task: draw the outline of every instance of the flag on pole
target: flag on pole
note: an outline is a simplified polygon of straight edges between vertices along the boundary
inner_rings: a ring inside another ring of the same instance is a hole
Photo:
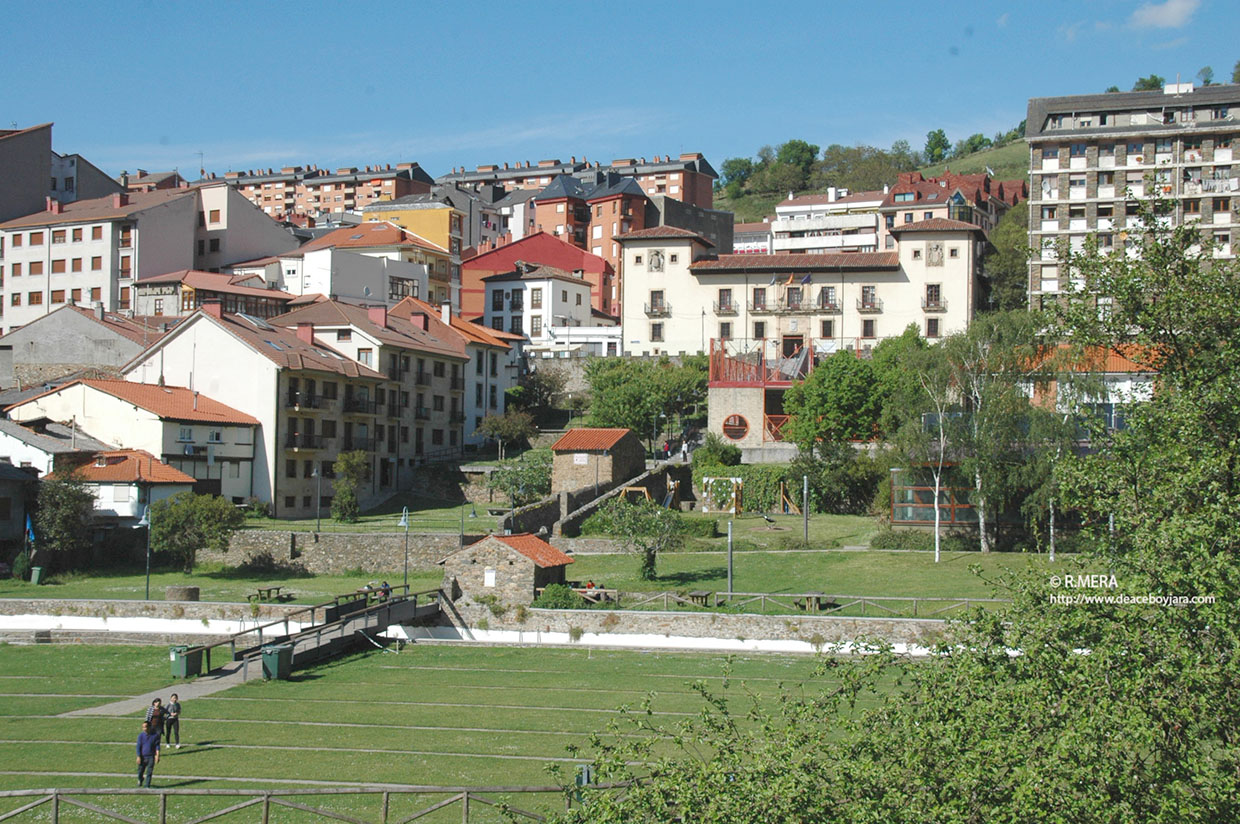
[[[31,519],[29,514],[26,515],[25,538],[32,548],[35,542],[35,534],[33,528]]]
[[[773,274],[769,284],[769,286],[775,286],[777,282],[777,275]]]
[[[793,284],[795,276],[793,273],[790,273],[787,282],[783,285],[790,286]]]
[[[812,282],[812,273],[808,273],[801,279],[800,283],[803,285],[810,285]]]

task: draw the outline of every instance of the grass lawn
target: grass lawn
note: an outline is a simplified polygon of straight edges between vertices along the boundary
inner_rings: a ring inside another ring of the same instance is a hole
[[[763,550],[805,549],[803,520],[797,515],[772,515],[773,525],[756,514],[745,513],[735,518],[726,514],[691,512],[683,516],[690,521],[715,520],[719,538],[689,538],[684,548],[689,551],[712,550],[726,550],[726,532],[729,519],[733,520],[733,551]],[[875,519],[865,516],[833,515],[811,515],[809,522],[809,549],[826,549],[847,546],[868,546],[869,538],[879,529]]]
[[[396,654],[369,652],[299,672],[288,682],[253,682],[184,703],[182,733],[186,748],[167,751],[156,771],[155,786],[209,788],[244,786],[306,786],[376,782],[442,785],[551,784],[546,767],[557,762],[571,775],[576,763],[566,746],[587,744],[588,732],[603,729],[621,705],[635,706],[649,693],[656,693],[654,720],[670,723],[692,717],[702,706],[688,685],[699,678],[719,686],[724,658],[714,655],[585,650],[413,645]],[[52,717],[69,709],[103,704],[111,697],[169,686],[167,655],[157,647],[0,647],[0,789],[61,786],[130,787],[139,717]],[[814,685],[814,661],[808,657],[753,655],[734,658],[732,677],[770,704],[779,683]],[[379,798],[341,796],[309,803],[376,819]],[[178,820],[223,807],[236,800],[173,799]],[[391,813],[396,821],[432,800],[393,797]],[[145,799],[121,799],[103,804],[141,817],[150,808]],[[545,809],[564,803],[557,796],[511,798],[518,807]],[[278,821],[305,821],[309,816],[282,809]],[[453,807],[431,821],[460,820],[460,807]],[[0,813],[18,806],[16,801],[0,800]]]

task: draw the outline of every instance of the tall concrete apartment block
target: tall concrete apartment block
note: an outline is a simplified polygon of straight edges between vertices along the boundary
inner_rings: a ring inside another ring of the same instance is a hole
[[[1065,238],[1072,249],[1083,249],[1087,235],[1097,232],[1100,249],[1110,251],[1124,247],[1127,228],[1135,224],[1137,201],[1156,193],[1173,202],[1172,224],[1198,222],[1206,239],[1216,243],[1215,256],[1231,258],[1235,252],[1235,234],[1240,218],[1240,160],[1235,154],[1240,136],[1240,84],[1194,88],[1192,84],[1175,84],[1158,91],[1102,94],[1030,99],[1025,134],[1030,147],[1030,245],[1032,249],[1029,289],[1031,307],[1050,303],[1067,287],[1057,250]]]

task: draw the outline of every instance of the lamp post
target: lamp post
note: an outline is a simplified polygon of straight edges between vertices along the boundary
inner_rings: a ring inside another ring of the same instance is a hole
[[[408,555],[409,525],[408,506],[402,508],[402,514],[398,526],[404,527],[405,534],[404,539],[404,565],[403,582],[406,594],[408,594],[407,586],[408,570]]]
[[[137,526],[146,528],[146,574],[145,599],[150,601],[150,576],[151,554],[151,545],[150,528],[151,524],[150,515],[150,507],[148,504],[144,509],[143,514]]]
[[[320,464],[316,462],[312,471],[312,476],[316,478],[316,534],[321,532],[321,500],[322,502],[321,489],[322,473],[320,468]]]

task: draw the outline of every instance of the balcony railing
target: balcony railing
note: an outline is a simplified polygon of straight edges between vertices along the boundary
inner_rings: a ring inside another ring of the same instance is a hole
[[[461,424],[465,422],[466,417],[463,411],[451,411],[449,418],[450,423],[455,424]]]
[[[415,381],[415,385],[420,386],[431,386],[431,377],[430,373],[423,371],[416,372]]]
[[[652,304],[650,303],[644,304],[645,314],[649,317],[668,317],[671,313],[671,309],[670,304],[663,302],[657,302]]]
[[[451,379],[451,390],[461,392],[465,391],[465,381],[463,377],[455,377]]]
[[[342,451],[353,451],[355,450],[374,451],[376,442],[373,438],[363,438],[352,436],[346,436],[343,440],[341,447]]]
[[[876,314],[883,312],[883,304],[881,299],[877,298],[873,298],[868,300],[859,298],[856,303],[858,312],[864,314]]]
[[[423,406],[415,407],[414,416],[416,420],[430,420],[430,412],[429,408]]]
[[[292,408],[311,409],[323,409],[329,407],[329,400],[320,395],[314,395],[298,393],[289,393],[286,397],[286,407]]]
[[[285,447],[289,449],[322,449],[324,444],[324,440],[323,436],[291,433],[286,436]]]
[[[715,314],[732,316],[738,314],[738,307],[736,303],[732,301],[715,301],[713,305]]]
[[[401,381],[410,370],[406,368],[394,367],[389,366],[384,372],[389,379],[395,381]]]
[[[817,312],[824,313],[838,314],[842,311],[839,302],[830,300],[820,297],[816,302],[815,307]]]
[[[354,414],[376,414],[378,406],[377,401],[364,398],[346,398],[344,402],[344,412]]]
[[[947,302],[940,298],[922,297],[922,307],[925,312],[947,312]]]

